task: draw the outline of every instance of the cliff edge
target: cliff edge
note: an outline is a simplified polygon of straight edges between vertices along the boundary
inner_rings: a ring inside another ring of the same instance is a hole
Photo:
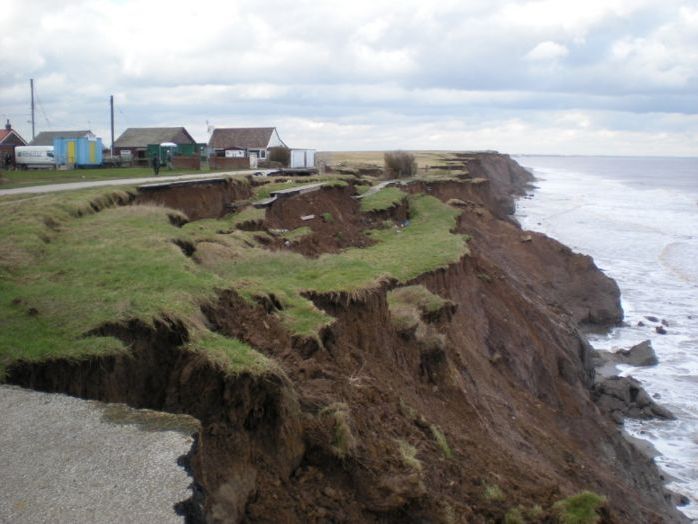
[[[213,522],[551,522],[562,518],[572,496],[590,497],[593,513],[603,522],[683,522],[663,489],[663,480],[654,463],[624,439],[616,424],[592,402],[593,358],[582,327],[607,327],[623,320],[618,287],[587,258],[544,236],[522,230],[510,217],[514,196],[524,191],[532,176],[507,156],[494,153],[453,153],[420,160],[419,176],[374,191],[376,180],[357,171],[322,176],[311,191],[308,181],[236,179],[221,184],[162,189],[83,197],[90,205],[43,207],[38,222],[22,201],[14,204],[24,229],[3,236],[6,247],[0,266],[6,277],[3,317],[14,334],[0,339],[4,381],[26,387],[192,415],[202,423],[191,463],[199,494],[189,503],[189,519]],[[47,265],[54,280],[39,286],[24,273],[27,260]],[[38,262],[59,254],[85,258],[91,269],[67,269],[57,262]],[[305,188],[262,207],[250,205],[288,187]],[[99,305],[78,284],[100,288]],[[38,240],[26,241],[29,230]]]

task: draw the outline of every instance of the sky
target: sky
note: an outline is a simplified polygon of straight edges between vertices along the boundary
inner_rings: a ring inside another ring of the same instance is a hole
[[[168,0],[3,0],[0,12],[0,119],[7,120],[27,139],[31,139],[29,78],[35,79],[36,131],[91,129],[109,143],[109,96],[114,94],[116,137],[128,127],[185,126],[197,141],[206,142],[212,127],[275,126],[288,146],[326,150],[445,149],[492,149],[513,154],[576,154],[698,156],[698,0],[450,0],[426,1],[335,0]]]

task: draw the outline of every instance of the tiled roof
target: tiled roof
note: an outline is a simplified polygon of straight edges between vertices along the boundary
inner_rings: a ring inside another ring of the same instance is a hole
[[[160,144],[166,142],[172,142],[178,144],[192,144],[196,143],[184,127],[166,127],[162,128],[128,128],[122,133],[114,143],[115,147],[124,148],[128,148],[145,147],[150,144]]]
[[[235,148],[246,149],[259,149],[267,147],[275,130],[274,126],[265,128],[218,128],[214,130],[209,141],[209,147],[216,149],[231,149]]]

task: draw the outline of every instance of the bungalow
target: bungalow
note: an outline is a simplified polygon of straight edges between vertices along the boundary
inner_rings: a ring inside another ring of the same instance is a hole
[[[281,140],[275,127],[269,127],[265,128],[215,128],[209,141],[209,149],[213,155],[221,157],[225,156],[230,157],[248,157],[254,154],[261,160],[267,160],[268,153],[271,148],[288,148],[285,143]]]
[[[158,145],[164,143],[173,143],[179,146],[188,146],[186,149],[196,150],[196,142],[184,127],[165,127],[161,128],[127,128],[118,138],[114,143],[114,155],[129,156],[137,162],[143,163],[148,162],[147,152],[149,145]]]
[[[54,146],[54,139],[59,138],[69,139],[86,138],[94,140],[97,136],[89,130],[81,130],[77,131],[47,131],[39,133],[28,145],[37,146]]]
[[[5,156],[9,153],[11,157],[11,162],[14,162],[14,150],[16,146],[22,146],[27,145],[26,141],[12,128],[9,119],[8,119],[4,129],[0,130],[0,166],[4,165]]]

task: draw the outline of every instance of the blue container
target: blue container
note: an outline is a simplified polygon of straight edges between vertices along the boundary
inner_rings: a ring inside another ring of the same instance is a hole
[[[54,138],[54,154],[57,165],[71,165],[78,167],[98,166],[102,164],[103,158],[103,148],[101,138],[91,139],[83,137],[80,138]]]

